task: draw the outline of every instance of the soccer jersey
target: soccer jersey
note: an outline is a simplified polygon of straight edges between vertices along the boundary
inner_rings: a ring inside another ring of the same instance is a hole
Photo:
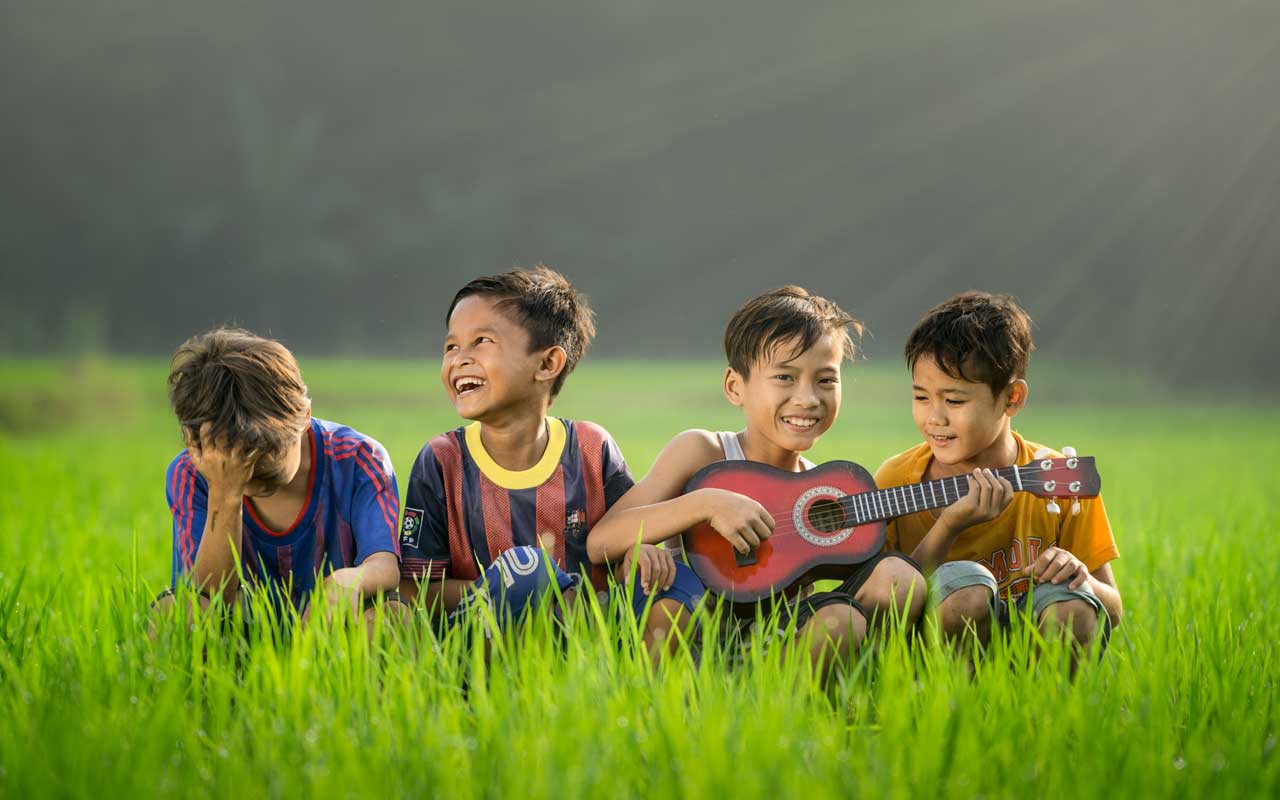
[[[398,518],[398,490],[392,465],[384,448],[373,439],[345,426],[313,418],[311,422],[311,469],[305,503],[294,522],[284,531],[271,530],[256,514],[250,498],[243,499],[242,532],[239,553],[246,582],[251,587],[268,586],[278,606],[285,597],[296,607],[315,585],[318,575],[327,575],[335,569],[358,565],[372,553],[384,551],[399,555]],[[170,464],[167,473],[167,496],[173,519],[172,583],[192,568],[204,529],[207,512],[207,483],[184,450]]]
[[[416,580],[474,579],[504,551],[517,546],[543,547],[564,571],[589,575],[596,588],[604,588],[608,573],[603,568],[593,568],[587,555],[586,540],[589,530],[634,483],[618,446],[604,429],[592,423],[548,417],[548,445],[540,460],[526,471],[505,470],[490,457],[481,441],[479,422],[437,436],[422,449],[413,466],[407,491],[400,543],[403,551],[402,576]]]
[[[958,535],[946,557],[946,561],[975,561],[987,567],[995,577],[1001,594],[1022,595],[1031,587],[1030,570],[1042,552],[1053,545],[1075,554],[1091,572],[1117,557],[1118,552],[1101,497],[1080,500],[1081,510],[1078,515],[1072,514],[1070,501],[1062,502],[1061,514],[1049,514],[1045,500],[1025,492],[1016,492],[1012,503],[995,519],[967,528]],[[875,474],[877,486],[886,487],[920,482],[933,456],[929,444],[923,443],[886,461]],[[911,554],[937,520],[932,512],[922,511],[888,521],[885,548]],[[1015,463],[1019,465],[1030,463],[1041,446],[1013,433],[1018,449]],[[1062,458],[1060,453],[1051,451],[1051,457]]]

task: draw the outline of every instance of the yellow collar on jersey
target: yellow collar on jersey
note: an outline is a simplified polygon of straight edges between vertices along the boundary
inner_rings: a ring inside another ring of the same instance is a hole
[[[510,490],[516,490],[534,488],[544,483],[551,477],[559,463],[565,446],[567,434],[563,421],[554,417],[547,417],[549,439],[545,452],[536,464],[527,469],[518,471],[508,470],[497,463],[485,449],[481,439],[480,422],[474,422],[465,428],[466,444],[472,458],[482,473],[498,486]]]

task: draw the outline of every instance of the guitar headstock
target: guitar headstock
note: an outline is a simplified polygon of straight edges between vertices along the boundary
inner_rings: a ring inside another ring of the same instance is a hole
[[[1094,457],[1077,457],[1073,448],[1067,447],[1062,449],[1064,454],[1061,458],[1049,458],[1046,450],[1038,451],[1031,462],[1020,467],[1024,489],[1038,496],[1049,498],[1094,498],[1100,493],[1101,480],[1095,466]],[[1057,513],[1056,503],[1050,503],[1050,513]],[[1078,514],[1078,506],[1072,512]]]

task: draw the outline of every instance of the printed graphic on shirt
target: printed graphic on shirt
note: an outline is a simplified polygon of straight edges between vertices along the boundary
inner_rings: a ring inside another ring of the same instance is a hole
[[[421,532],[424,509],[406,508],[404,512],[401,533],[401,544],[411,547],[418,547]]]

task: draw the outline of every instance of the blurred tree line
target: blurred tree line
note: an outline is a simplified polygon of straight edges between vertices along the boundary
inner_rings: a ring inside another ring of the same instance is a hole
[[[468,277],[541,261],[563,270],[592,295],[602,323],[597,352],[640,355],[715,355],[726,316],[752,292],[792,281],[832,297],[871,325],[870,355],[895,359],[906,331],[924,309],[960,288],[1012,291],[1036,317],[1040,353],[1060,359],[1104,359],[1185,382],[1273,384],[1280,224],[1280,6],[1259,2],[1109,4],[1102,0],[783,4],[736,0],[538,0],[534,2],[254,2],[9,0],[0,34],[0,349],[24,353],[85,349],[165,354],[190,333],[218,322],[239,322],[309,352],[436,355],[447,300]]]

